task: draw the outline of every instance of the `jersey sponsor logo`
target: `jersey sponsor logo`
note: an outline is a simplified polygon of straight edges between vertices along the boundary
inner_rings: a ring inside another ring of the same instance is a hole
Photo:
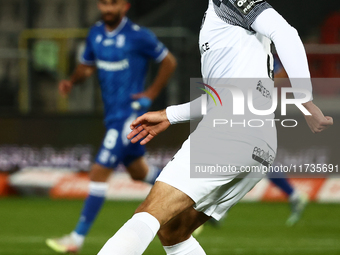
[[[237,0],[236,3],[237,8],[245,15],[246,15],[259,3],[264,2],[264,0]]]
[[[253,153],[252,154],[252,158],[256,161],[265,166],[268,167],[273,164],[275,158],[274,156],[270,154],[269,150],[267,151],[264,150],[258,147],[254,147]]]
[[[271,95],[270,91],[264,87],[261,80],[260,80],[257,85],[256,90],[260,92],[262,96],[270,99],[272,98]]]
[[[103,45],[106,47],[109,46],[114,45],[115,41],[112,39],[107,39],[103,41]]]
[[[98,70],[99,69],[101,69],[107,71],[119,71],[127,69],[129,66],[128,58],[123,60],[114,62],[111,62],[99,60],[96,62]]]
[[[200,53],[202,54],[211,49],[210,48],[210,47],[208,42],[205,43],[200,46]]]

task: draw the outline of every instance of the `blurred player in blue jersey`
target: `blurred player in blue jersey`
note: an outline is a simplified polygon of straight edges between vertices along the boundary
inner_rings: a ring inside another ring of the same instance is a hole
[[[65,96],[70,93],[74,85],[80,83],[93,74],[97,70],[100,83],[105,114],[106,135],[90,172],[89,194],[85,202],[78,224],[72,233],[61,238],[46,240],[47,245],[59,253],[76,252],[82,247],[84,240],[103,204],[108,186],[107,181],[112,171],[119,163],[123,163],[133,180],[141,180],[153,184],[159,174],[160,170],[155,167],[149,167],[143,157],[145,151],[144,147],[138,144],[132,144],[126,137],[130,130],[130,124],[137,116],[142,114],[146,111],[168,81],[176,66],[176,61],[174,57],[160,41],[147,29],[132,23],[125,15],[131,5],[125,0],[98,0],[98,7],[102,15],[102,21],[96,23],[91,29],[87,38],[85,51],[78,66],[70,79],[61,81],[59,85],[60,93]],[[158,73],[150,87],[144,92],[144,83],[150,58],[160,64]]]

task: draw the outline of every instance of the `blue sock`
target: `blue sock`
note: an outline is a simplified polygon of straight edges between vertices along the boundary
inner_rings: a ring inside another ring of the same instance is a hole
[[[105,195],[108,185],[107,183],[99,183],[91,182],[90,185],[90,190],[89,195],[86,199],[82,211],[81,216],[75,229],[75,231],[77,234],[85,236],[87,234],[91,227],[104,202],[105,200]]]
[[[149,169],[149,171],[147,175],[144,179],[144,181],[148,183],[153,185],[155,182],[160,173],[161,173],[162,169],[160,169],[154,166],[150,166]]]
[[[288,178],[269,178],[269,180],[277,186],[284,192],[289,196],[294,192],[294,188],[290,185],[287,179]]]

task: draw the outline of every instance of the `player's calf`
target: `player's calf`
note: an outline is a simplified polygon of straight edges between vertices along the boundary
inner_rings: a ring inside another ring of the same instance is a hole
[[[186,210],[161,227],[157,234],[163,246],[171,246],[188,240],[194,231],[208,220],[212,218],[201,212],[196,211],[192,206]]]
[[[98,254],[101,255],[117,254],[122,255],[136,254],[137,255],[142,254],[153,239],[158,231],[160,227],[185,210],[193,205],[194,203],[187,195],[171,186],[161,182],[156,182],[146,199],[136,211],[136,213],[104,246]]]

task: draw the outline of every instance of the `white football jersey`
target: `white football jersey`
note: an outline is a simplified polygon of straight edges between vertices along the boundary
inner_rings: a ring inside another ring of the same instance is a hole
[[[271,43],[270,39],[255,32],[251,29],[251,25],[258,15],[264,10],[272,7],[264,1],[242,0],[209,0],[209,6],[202,24],[199,39],[199,43],[201,55],[201,60],[202,76],[209,85],[209,79],[214,78],[273,78],[273,58],[271,52]]]
[[[251,29],[251,25],[259,14],[266,9],[271,8],[269,4],[261,0],[209,0],[209,6],[202,23],[199,39],[201,58],[201,70],[203,79],[205,83],[215,88],[223,102],[223,107],[216,105],[209,96],[207,108],[208,114],[204,117],[197,129],[199,133],[208,128],[212,134],[209,136],[217,135],[221,141],[225,140],[236,139],[247,142],[253,138],[263,140],[275,151],[276,147],[276,130],[274,122],[270,122],[274,117],[274,113],[263,116],[250,113],[247,108],[248,90],[252,93],[252,103],[255,109],[262,110],[271,110],[274,84],[273,79],[273,57],[271,51],[271,40]],[[232,85],[242,90],[244,96],[245,114],[236,116],[233,111],[235,99],[229,89],[223,85]],[[213,120],[221,118],[228,120],[229,124],[212,127]],[[266,123],[263,127],[253,127],[252,122]],[[246,123],[245,125],[239,124],[231,126],[231,121],[238,123]]]

